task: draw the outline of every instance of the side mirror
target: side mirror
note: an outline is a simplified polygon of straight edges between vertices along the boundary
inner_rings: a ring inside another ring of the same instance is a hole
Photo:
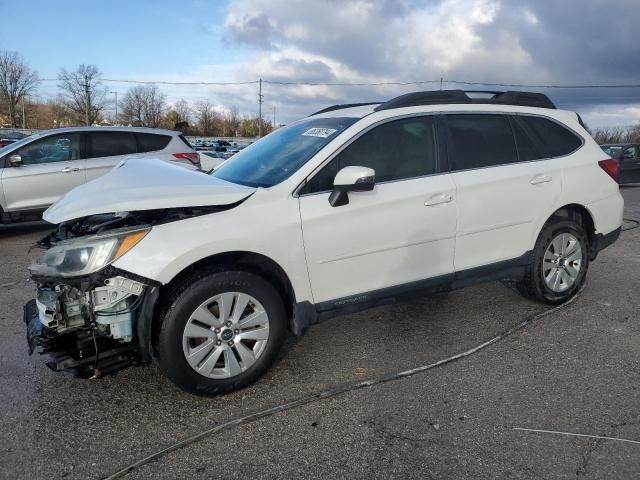
[[[12,154],[14,155],[9,156],[9,161],[12,166],[18,166],[22,165],[22,160],[21,156],[17,154]]]
[[[369,191],[373,190],[375,183],[375,172],[372,168],[357,166],[348,166],[340,170],[337,174],[334,180],[334,188],[329,197],[329,203],[334,207],[345,205],[349,203],[348,192],[353,191]]]

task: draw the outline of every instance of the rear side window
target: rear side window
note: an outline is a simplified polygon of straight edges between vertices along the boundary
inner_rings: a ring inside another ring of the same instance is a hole
[[[382,182],[412,178],[436,173],[436,156],[434,128],[434,121],[432,117],[413,117],[389,122],[374,128],[361,136],[352,143],[310,180],[300,193],[308,193],[326,191],[333,189],[333,181],[338,171],[346,166],[362,166],[374,169],[376,182]]]
[[[518,118],[533,137],[542,147],[546,158],[558,157],[567,155],[578,149],[582,144],[582,140],[574,133],[565,127],[547,118],[523,115],[519,115]]]
[[[450,114],[445,116],[447,141],[449,149],[449,156],[451,167],[453,171],[487,167],[514,163],[518,161],[516,146],[508,115],[482,114]]]
[[[105,157],[120,155],[134,154],[137,151],[136,140],[133,133],[129,132],[114,132],[107,131],[103,132],[92,132],[89,134],[90,158]]]
[[[156,134],[142,133],[135,133],[138,143],[138,153],[150,152],[164,149],[167,146],[171,139],[171,137],[167,135]]]

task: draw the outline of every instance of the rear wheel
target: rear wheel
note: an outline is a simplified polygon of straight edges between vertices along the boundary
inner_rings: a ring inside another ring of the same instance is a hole
[[[589,263],[589,247],[587,234],[580,224],[570,219],[556,219],[547,223],[541,232],[535,246],[532,260],[522,281],[517,284],[518,290],[526,297],[551,304],[558,304],[563,303],[575,296],[584,283]]]
[[[172,303],[165,315],[158,338],[157,351],[160,367],[174,383],[188,392],[200,394],[218,394],[242,388],[254,382],[270,367],[282,345],[286,330],[286,316],[282,301],[275,289],[261,277],[247,272],[234,271],[214,273],[198,279],[184,289]]]

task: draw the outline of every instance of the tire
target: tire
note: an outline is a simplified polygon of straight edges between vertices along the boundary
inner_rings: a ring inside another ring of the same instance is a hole
[[[161,370],[180,388],[190,393],[205,395],[216,395],[244,388],[259,379],[274,362],[286,336],[287,319],[282,299],[274,288],[260,276],[242,271],[221,271],[196,277],[181,286],[170,301],[157,337],[156,353]]]
[[[589,265],[589,244],[587,234],[582,226],[572,219],[556,218],[550,220],[543,228],[537,240],[533,253],[532,259],[522,280],[516,284],[518,290],[525,297],[545,303],[555,305],[563,303],[574,297],[579,291],[584,283]],[[579,245],[579,252],[574,249],[575,245]]]

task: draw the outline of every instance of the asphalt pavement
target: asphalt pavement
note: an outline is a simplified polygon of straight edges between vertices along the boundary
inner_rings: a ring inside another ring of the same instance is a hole
[[[294,478],[528,478],[640,479],[640,230],[628,221],[618,242],[603,252],[590,267],[586,288],[574,302],[557,310],[524,299],[500,281],[333,319],[311,328],[303,338],[289,340],[282,355],[272,370],[253,386],[239,392],[213,398],[194,397],[177,389],[154,366],[133,368],[101,380],[81,380],[46,369],[43,357],[27,355],[21,306],[34,295],[34,286],[28,279],[29,247],[47,232],[42,225],[0,230],[0,479],[102,479],[131,466],[125,479]],[[640,220],[640,188],[623,187],[627,218]],[[430,364],[430,368],[398,379],[393,374]],[[475,348],[519,325],[518,329],[472,354]],[[444,363],[437,363],[464,352],[469,355]]]

